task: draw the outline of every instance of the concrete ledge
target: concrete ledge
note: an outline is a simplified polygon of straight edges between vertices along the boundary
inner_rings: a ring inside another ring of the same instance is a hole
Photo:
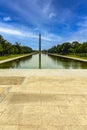
[[[42,70],[38,69],[0,69],[0,76],[2,77],[6,76],[4,77],[10,77],[14,76],[12,77],[17,76],[23,77],[38,76],[50,76],[51,77],[58,76],[62,77],[60,76],[74,76],[75,77],[80,76],[87,77],[87,69],[60,69],[62,70],[58,69],[40,69]]]

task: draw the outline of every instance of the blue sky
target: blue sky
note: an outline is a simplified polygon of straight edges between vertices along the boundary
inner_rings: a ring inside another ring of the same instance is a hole
[[[15,41],[22,43],[22,45],[26,45],[31,47],[34,49],[38,49],[38,34],[41,33],[42,35],[42,49],[47,49],[54,45],[69,41],[69,42],[76,41],[82,42],[87,41],[87,0],[0,0],[0,34],[3,35],[4,38],[13,43],[17,42]]]

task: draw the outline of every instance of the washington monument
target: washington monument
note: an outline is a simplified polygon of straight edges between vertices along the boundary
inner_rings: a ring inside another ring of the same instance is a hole
[[[41,34],[39,34],[39,51],[41,54]]]

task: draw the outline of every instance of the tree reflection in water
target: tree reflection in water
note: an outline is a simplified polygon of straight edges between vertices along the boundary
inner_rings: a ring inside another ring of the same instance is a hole
[[[14,70],[14,68],[19,69],[87,69],[87,63],[74,60],[63,58],[61,58],[59,57],[46,54],[39,53],[39,54],[32,55],[28,57],[23,58],[16,60],[6,63],[0,65],[0,68],[3,69],[9,69],[13,68]]]

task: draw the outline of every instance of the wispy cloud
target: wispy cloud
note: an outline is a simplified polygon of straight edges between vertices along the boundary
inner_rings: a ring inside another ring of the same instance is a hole
[[[7,22],[12,20],[10,16],[6,17],[3,17],[3,21],[6,21]]]
[[[35,1],[28,0],[20,2],[20,0],[19,1],[15,0],[16,1],[8,0],[11,2],[7,3],[7,4],[9,8],[15,12],[16,10],[17,15],[21,18],[25,19],[25,22],[30,23],[31,23],[36,26],[39,26],[40,27],[45,25],[43,24],[49,22],[49,18],[53,17],[54,15],[54,9],[52,3],[53,0],[41,0],[43,1],[37,0],[33,0]]]
[[[56,17],[56,13],[51,12],[49,15],[49,17],[50,19],[54,17]]]
[[[16,36],[16,38],[20,38],[19,37],[22,39],[25,38],[23,39],[27,38],[25,39],[30,39],[30,43],[31,42],[33,38],[33,40],[36,39],[38,40],[38,35],[40,34],[34,31],[29,30],[31,29],[26,29],[22,30],[22,28],[20,31],[20,26],[16,28],[16,27],[11,26],[8,24],[4,24],[4,26],[1,22],[0,25],[4,27],[0,27],[0,33],[1,33],[12,36]],[[61,41],[62,38],[59,36],[55,34],[49,33],[46,31],[45,30],[42,34],[42,40],[48,44],[52,44],[50,43]]]
[[[42,10],[44,14],[48,14],[50,10],[51,3],[50,2],[48,3],[47,4],[43,6],[43,10]]]
[[[69,35],[68,33],[68,37],[67,40],[73,42],[71,41],[76,41],[83,42],[87,41],[87,18],[84,19],[76,24],[78,29],[76,30],[78,31],[72,31]]]
[[[82,20],[77,23],[77,26],[81,28],[87,27],[87,17],[82,17]]]
[[[0,28],[0,32],[2,33],[11,34],[9,35],[14,35],[23,36],[23,35],[20,31],[7,28],[1,27]]]

